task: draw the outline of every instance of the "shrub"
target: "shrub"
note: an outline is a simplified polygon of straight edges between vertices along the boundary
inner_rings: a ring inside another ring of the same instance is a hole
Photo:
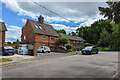
[[[84,47],[80,46],[81,47],[79,47],[81,51]]]
[[[69,44],[66,44],[66,48],[69,50],[70,48],[71,50],[73,46]]]
[[[72,49],[68,50],[71,52],[74,50]]]
[[[89,43],[85,43],[84,46],[87,47],[85,46],[90,46],[90,44]]]

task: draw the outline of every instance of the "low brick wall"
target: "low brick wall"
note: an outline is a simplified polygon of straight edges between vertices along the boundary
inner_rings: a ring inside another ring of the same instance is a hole
[[[67,50],[60,48],[58,49],[54,49],[50,51],[54,52],[58,52],[62,53],[69,52]]]

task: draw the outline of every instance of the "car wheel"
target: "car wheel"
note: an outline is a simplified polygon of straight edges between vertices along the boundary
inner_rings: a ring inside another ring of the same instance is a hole
[[[11,54],[14,55],[14,53]]]
[[[95,53],[98,54],[98,51]]]
[[[47,52],[50,53],[50,51]]]
[[[42,53],[44,53],[44,50],[42,50]]]
[[[85,55],[85,53],[82,53],[82,55]]]

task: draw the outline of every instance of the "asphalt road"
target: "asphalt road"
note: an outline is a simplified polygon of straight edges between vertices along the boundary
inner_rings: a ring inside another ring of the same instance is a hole
[[[75,55],[68,55],[55,53],[51,54],[39,54],[39,56],[34,58],[35,59],[30,59],[34,62],[19,65],[5,68],[2,69],[2,77],[5,78],[113,78],[116,73],[116,72],[118,69],[118,52],[100,52],[99,54],[89,55],[79,55],[81,54]],[[56,56],[60,55],[59,56],[59,57]]]

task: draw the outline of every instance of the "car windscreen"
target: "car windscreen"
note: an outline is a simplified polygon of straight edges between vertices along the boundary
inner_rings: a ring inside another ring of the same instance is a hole
[[[27,49],[27,47],[19,47],[19,49]]]
[[[90,47],[85,47],[85,49],[92,49],[91,45]]]
[[[10,46],[6,46],[6,47],[3,48],[5,49],[14,49],[14,48]]]

